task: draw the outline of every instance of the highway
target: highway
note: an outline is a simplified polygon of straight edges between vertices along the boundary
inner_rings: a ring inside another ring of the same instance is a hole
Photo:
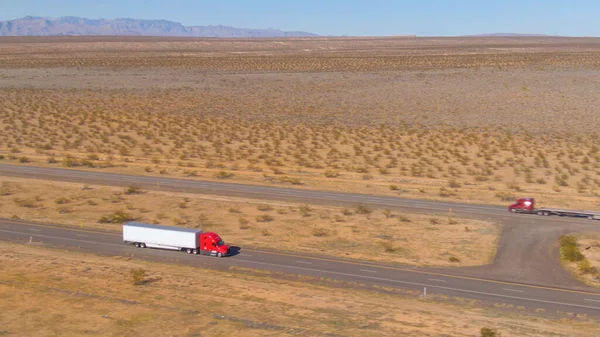
[[[195,179],[173,178],[154,176],[141,176],[81,170],[0,164],[0,175],[27,178],[115,186],[123,186],[136,185],[140,188],[176,192],[197,193],[235,197],[252,198],[294,202],[306,202],[325,205],[340,206],[355,206],[359,204],[370,205],[380,208],[389,207],[397,207],[416,212],[421,212],[447,214],[451,208],[453,214],[487,218],[491,215],[506,215],[506,207],[483,205],[473,205],[450,202],[430,201],[352,193],[308,190],[309,189],[276,187],[231,183],[204,181]]]
[[[22,243],[40,243],[60,247],[67,247],[75,253],[79,251],[109,256],[134,254],[135,258],[161,262],[174,263],[207,268],[226,268],[234,266],[333,279],[364,284],[409,289],[424,292],[426,287],[428,296],[440,294],[479,300],[489,304],[502,303],[533,309],[543,309],[547,312],[574,312],[600,316],[600,292],[563,289],[458,276],[436,271],[356,261],[351,261],[322,257],[311,257],[293,254],[270,252],[242,248],[237,255],[221,258],[186,254],[182,252],[150,249],[140,249],[123,243],[120,233],[110,233],[38,224],[30,224],[20,221],[0,220],[0,239],[8,241]]]
[[[594,220],[512,214],[508,213],[505,207],[407,199],[372,195],[248,185],[173,178],[126,175],[91,171],[11,165],[0,165],[0,175],[101,185],[124,186],[135,184],[142,188],[192,193],[221,195],[351,207],[360,204],[425,213],[447,214],[449,209],[456,215],[493,221],[502,225],[502,235],[495,260],[489,265],[478,267],[452,268],[420,268],[397,265],[343,260],[316,255],[312,256],[279,252],[264,252],[237,242],[242,248],[240,254],[222,259],[200,256],[191,256],[177,252],[135,248],[123,244],[119,233],[109,233],[7,220],[0,221],[0,239],[18,242],[34,241],[52,245],[76,247],[81,250],[107,255],[134,254],[138,258],[203,267],[222,268],[233,266],[335,279],[344,281],[424,291],[428,293],[470,298],[492,303],[504,303],[548,311],[576,312],[600,316],[600,291],[585,285],[574,279],[559,263],[557,240],[561,235],[579,231],[599,231],[600,222]]]

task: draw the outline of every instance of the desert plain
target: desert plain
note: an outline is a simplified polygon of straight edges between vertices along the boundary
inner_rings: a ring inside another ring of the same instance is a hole
[[[396,38],[214,39],[119,37],[4,37],[0,41],[0,163],[207,180],[488,204],[507,205],[520,196],[535,197],[539,205],[581,209],[600,208],[600,139],[599,135],[600,39],[548,37]],[[343,255],[347,246],[355,258],[374,259],[352,243],[362,234],[375,238],[380,253],[374,260],[422,265],[475,265],[490,262],[501,229],[495,224],[443,215],[428,216],[395,213],[385,209],[340,209],[319,206],[212,198],[110,187],[88,186],[3,177],[0,189],[0,217],[118,230],[120,221],[131,218],[174,225],[211,227],[225,232],[228,237],[260,247],[304,252],[325,243]],[[567,324],[556,318],[541,328],[537,317],[516,316],[505,319],[520,321],[512,325],[483,316],[458,327],[454,309],[438,315],[442,329],[422,322],[433,307],[405,302],[427,312],[403,319],[379,316],[354,325],[337,318],[342,309],[322,308],[319,313],[330,320],[315,328],[355,336],[372,327],[383,334],[458,335],[477,332],[481,326],[499,327],[504,336],[595,335],[587,323]],[[14,259],[36,260],[35,253],[21,246],[22,258],[6,253],[7,276],[1,280],[12,317],[49,319],[58,313],[36,311],[27,287],[34,287],[57,304],[67,301],[61,292],[43,290],[39,284],[58,281],[62,290],[85,285],[64,275],[47,275],[26,286],[14,280],[44,270],[40,263],[27,262],[31,268],[20,272]],[[115,321],[93,318],[97,333],[119,335],[157,329],[151,313],[144,316],[127,316]],[[162,296],[176,296],[171,279],[163,275],[158,282],[135,286],[125,285],[115,297],[122,298],[151,287]],[[216,334],[232,329],[256,332],[251,325],[198,317],[198,331],[211,324]],[[350,288],[335,294],[370,313],[375,309],[360,301],[366,290]],[[286,298],[301,291],[316,294],[301,283],[281,286],[276,279],[264,278]],[[313,323],[300,319],[319,303],[306,303],[295,306],[297,320],[280,322],[305,328]],[[86,257],[93,268],[129,268],[126,263]],[[285,305],[279,297],[256,297],[247,300],[276,310]],[[62,252],[46,251],[64,268],[77,263]],[[31,332],[3,322],[11,334],[26,335]],[[593,234],[579,233],[583,245],[597,239]],[[481,315],[509,315],[486,307]],[[99,316],[108,316],[102,302],[97,304]],[[385,302],[393,313],[404,305]],[[593,267],[597,265],[597,255],[587,253]],[[238,316],[255,315],[242,307]],[[159,267],[147,264],[146,269],[159,273]],[[99,279],[95,285],[103,290],[107,283]],[[121,301],[118,311],[130,311]],[[80,336],[77,326],[68,333]],[[564,263],[577,274],[578,267]]]

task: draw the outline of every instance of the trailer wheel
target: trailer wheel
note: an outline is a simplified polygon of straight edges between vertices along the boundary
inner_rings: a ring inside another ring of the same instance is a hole
[[[186,248],[186,253],[191,254],[193,253],[193,250],[188,248],[187,250]]]
[[[140,248],[146,248],[146,247],[145,243],[140,243]]]
[[[538,210],[537,215],[541,216],[545,215],[544,212],[540,211],[539,212]]]
[[[594,220],[594,216],[593,215],[589,215],[588,218],[588,219],[593,220]]]
[[[134,242],[134,246],[138,248],[140,248],[140,244],[136,242],[135,244]]]

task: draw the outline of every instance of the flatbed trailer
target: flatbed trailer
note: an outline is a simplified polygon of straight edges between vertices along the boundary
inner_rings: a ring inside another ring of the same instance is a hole
[[[600,212],[594,211],[577,210],[573,210],[553,208],[539,208],[537,209],[534,207],[535,203],[535,198],[520,198],[513,204],[509,206],[509,211],[513,213],[517,213],[536,214],[542,216],[548,216],[552,215],[565,216],[587,218],[593,220],[600,220]]]

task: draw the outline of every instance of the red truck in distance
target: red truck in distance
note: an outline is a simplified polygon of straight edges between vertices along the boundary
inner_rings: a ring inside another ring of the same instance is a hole
[[[589,219],[596,220],[600,220],[600,212],[589,211],[573,210],[562,209],[552,208],[543,208],[535,209],[535,198],[520,198],[513,204],[508,207],[508,210],[513,213],[518,213],[535,214],[543,216],[557,215],[562,216],[581,217],[585,217]]]

